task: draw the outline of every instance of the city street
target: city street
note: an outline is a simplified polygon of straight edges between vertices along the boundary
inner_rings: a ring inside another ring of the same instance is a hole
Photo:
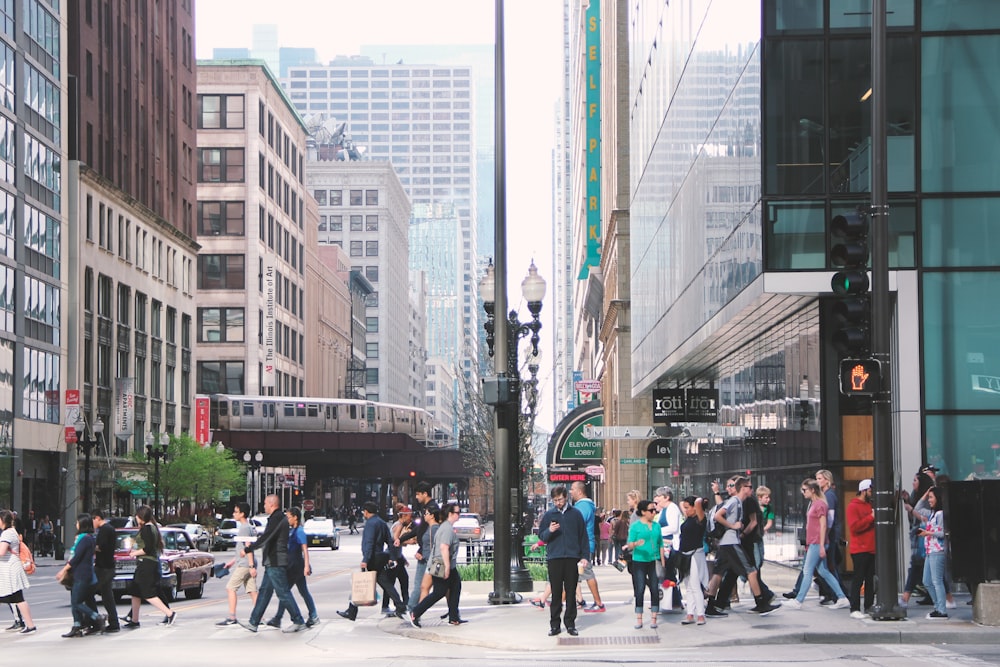
[[[801,664],[806,661],[835,659],[842,665],[937,665],[949,662],[965,665],[996,664],[1000,659],[1000,630],[971,625],[971,609],[961,595],[952,620],[941,622],[923,620],[923,608],[914,608],[912,620],[891,624],[849,620],[846,611],[821,608],[810,598],[802,611],[780,610],[765,619],[746,613],[747,605],[738,606],[728,619],[713,620],[705,627],[682,627],[680,613],[662,613],[659,630],[634,630],[629,577],[605,566],[596,568],[607,611],[603,614],[579,614],[580,637],[547,637],[547,613],[526,604],[496,609],[485,602],[491,582],[464,582],[461,610],[469,624],[453,628],[437,618],[445,609],[440,604],[425,615],[421,630],[395,618],[382,620],[378,608],[362,608],[355,624],[339,618],[335,612],[346,607],[351,572],[360,560],[360,536],[342,534],[340,551],[314,548],[309,553],[316,573],[309,581],[322,621],[319,626],[298,634],[285,634],[262,625],[256,636],[237,626],[219,627],[214,624],[226,615],[224,580],[213,579],[206,587],[204,599],[174,603],[179,618],[173,627],[158,627],[159,616],[147,605],[143,607],[142,628],[107,636],[63,639],[59,636],[70,627],[69,596],[52,578],[58,566],[50,559],[41,559],[28,596],[39,632],[31,636],[3,634],[5,658],[35,659],[45,650],[47,662],[91,665],[117,663],[137,650],[135,640],[153,640],[155,647],[177,646],[144,661],[156,665],[191,665],[300,660],[355,664],[375,659],[382,665],[480,664],[489,665],[523,664],[526,660],[575,665],[663,664],[665,658],[683,664]],[[764,569],[770,583],[779,591],[794,578],[794,571],[768,564]],[[249,598],[240,599],[238,617],[247,619],[250,609]],[[1,614],[3,628],[10,624],[5,610]],[[229,554],[217,553],[217,563]],[[127,602],[118,607],[124,616]]]

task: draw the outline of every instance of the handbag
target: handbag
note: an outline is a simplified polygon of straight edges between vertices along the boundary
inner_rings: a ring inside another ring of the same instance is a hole
[[[376,571],[366,570],[352,572],[351,581],[351,602],[357,606],[372,606],[376,604],[377,600],[375,588],[376,588]]]
[[[63,568],[58,570],[55,576],[57,582],[63,585],[63,586],[71,588],[73,581],[73,577],[71,568]]]
[[[19,546],[19,555],[24,572],[28,575],[33,575],[36,571],[36,565],[31,550],[22,542]]]
[[[442,556],[438,555],[434,555],[428,563],[427,571],[432,577],[445,579],[445,563]]]

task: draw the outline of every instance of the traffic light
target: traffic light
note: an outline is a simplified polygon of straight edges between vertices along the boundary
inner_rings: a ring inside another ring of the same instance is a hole
[[[851,395],[870,396],[879,393],[881,386],[881,363],[874,359],[849,359],[840,360],[840,390],[843,395]]]
[[[865,356],[871,351],[871,302],[869,293],[868,262],[869,256],[868,237],[870,224],[868,213],[860,207],[854,211],[835,216],[830,224],[831,235],[834,239],[829,256],[831,265],[842,269],[835,273],[831,281],[831,289],[838,298],[832,309],[836,326],[831,339],[834,346],[842,356]]]

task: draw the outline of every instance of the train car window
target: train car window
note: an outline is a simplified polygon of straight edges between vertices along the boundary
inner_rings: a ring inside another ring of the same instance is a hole
[[[295,406],[291,404],[283,404],[283,412],[285,417],[295,417]]]
[[[307,405],[307,413],[309,417],[317,417],[319,414],[319,409],[317,405]]]
[[[217,406],[218,404],[218,412],[220,416],[227,416],[229,407],[228,402],[224,401],[218,401]]]
[[[353,405],[349,405],[349,413],[350,419],[356,419],[357,417],[357,406]]]
[[[306,409],[304,404],[300,403],[296,405],[296,416],[301,417],[306,416]]]
[[[243,416],[253,416],[255,411],[255,406],[253,402],[243,402]]]
[[[367,418],[369,422],[374,422],[376,418],[376,411],[374,406],[369,406],[367,410],[368,414]]]

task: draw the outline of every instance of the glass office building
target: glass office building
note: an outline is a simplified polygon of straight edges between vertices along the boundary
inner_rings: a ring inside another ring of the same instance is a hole
[[[870,0],[663,1],[630,3],[632,291],[632,355],[633,395],[644,395],[659,387],[714,387],[720,390],[720,423],[689,425],[670,462],[681,490],[706,493],[709,479],[751,471],[753,483],[772,487],[775,504],[789,525],[801,522],[798,483],[821,467],[835,471],[842,499],[852,497],[858,480],[872,475],[871,409],[864,399],[842,397],[838,390],[838,357],[831,347],[829,220],[870,201],[871,87]],[[1000,284],[1000,222],[1000,122],[1000,4],[981,0],[888,0],[886,128],[888,161],[893,417],[900,483],[907,487],[920,462],[931,462],[953,478],[1000,476],[1000,318],[989,305]],[[650,469],[650,480],[666,472]]]

